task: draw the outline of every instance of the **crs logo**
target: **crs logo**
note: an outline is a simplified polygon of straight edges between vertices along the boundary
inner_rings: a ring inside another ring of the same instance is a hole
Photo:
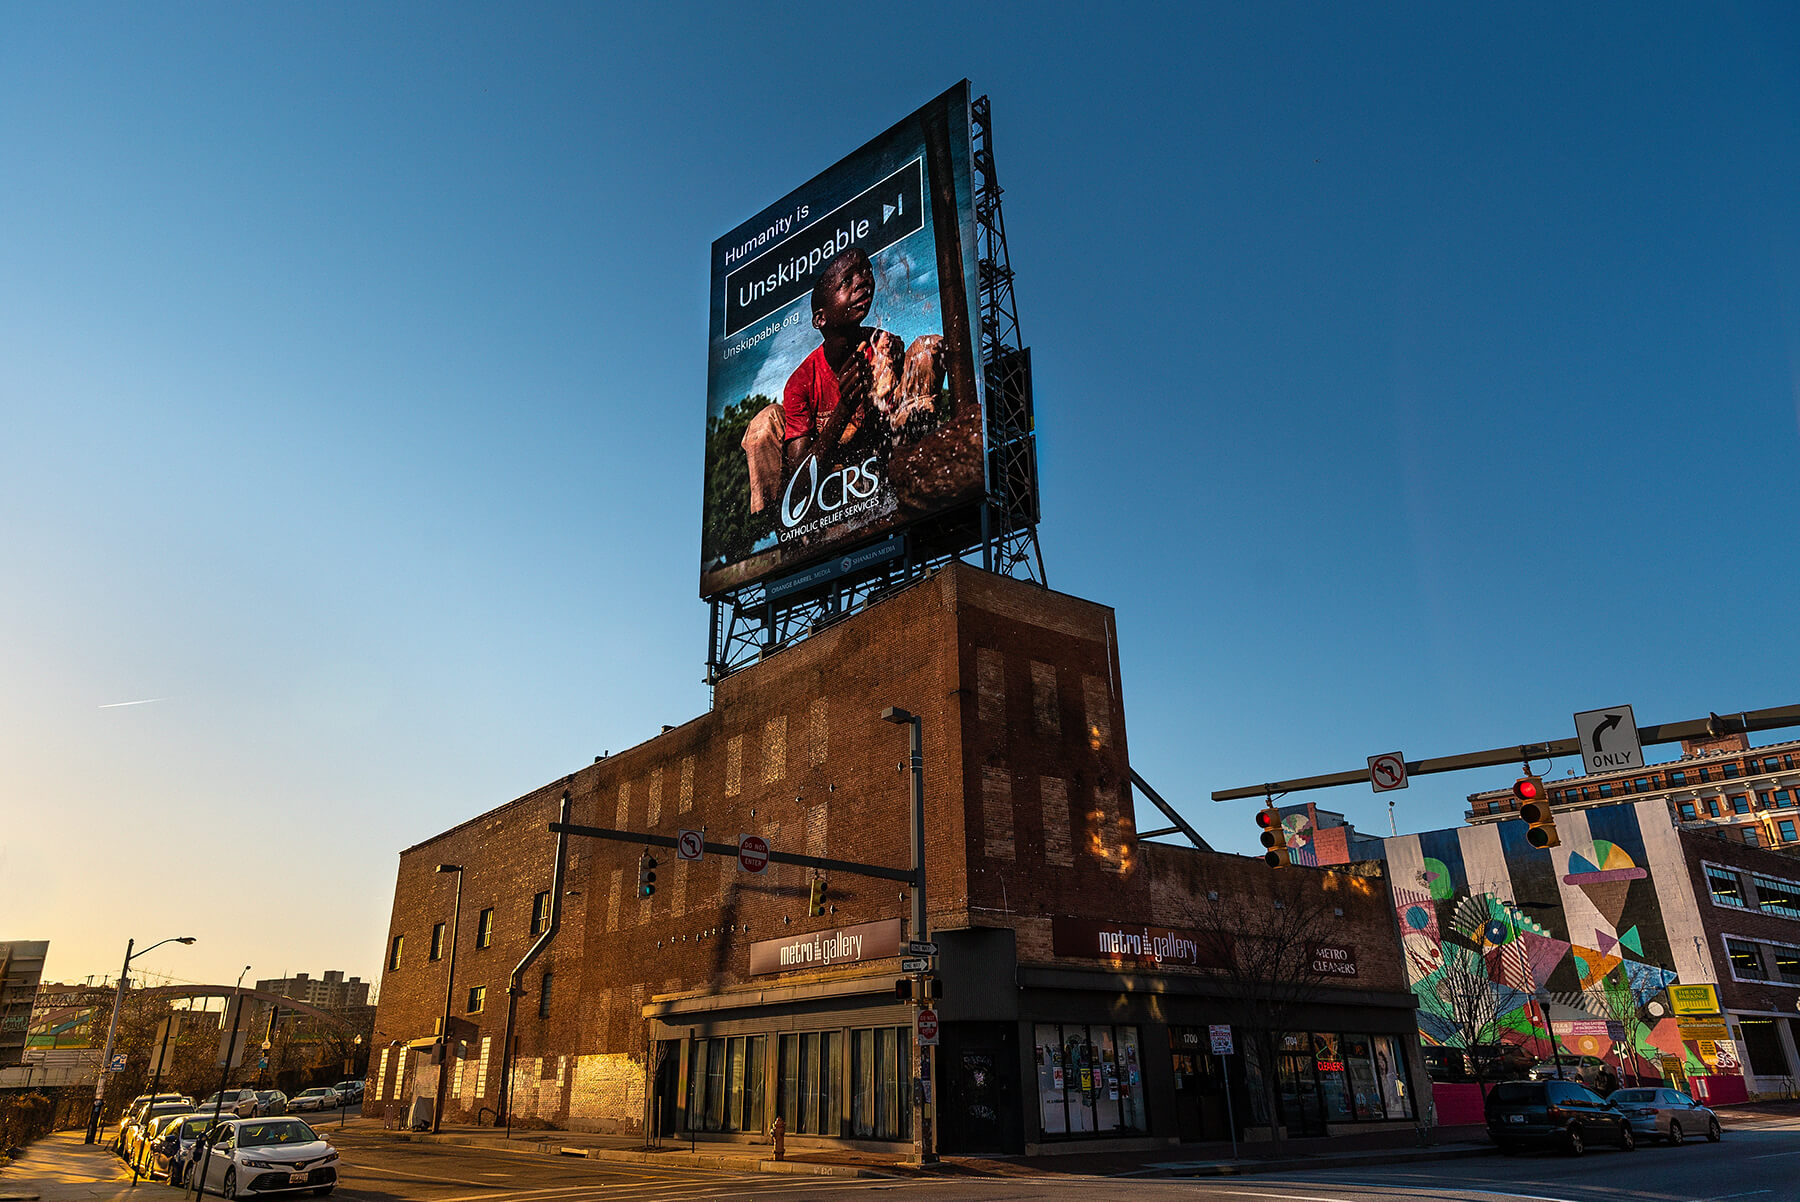
[[[784,491],[780,516],[783,525],[790,528],[800,524],[815,507],[821,513],[832,513],[850,502],[868,499],[878,492],[881,482],[875,470],[876,456],[871,456],[858,464],[852,464],[820,477],[817,456],[809,456],[802,470],[796,472]],[[804,482],[804,490],[796,497],[796,490]]]

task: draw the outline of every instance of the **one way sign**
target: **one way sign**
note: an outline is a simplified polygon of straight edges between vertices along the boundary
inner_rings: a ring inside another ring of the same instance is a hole
[[[1574,719],[1584,767],[1589,773],[1638,768],[1646,766],[1631,705],[1625,705],[1575,714]]]

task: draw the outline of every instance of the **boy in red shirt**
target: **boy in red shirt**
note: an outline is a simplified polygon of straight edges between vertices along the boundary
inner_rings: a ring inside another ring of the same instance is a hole
[[[902,347],[899,339],[889,332],[863,326],[874,300],[874,273],[868,256],[858,248],[843,251],[823,266],[812,293],[813,326],[821,332],[822,344],[793,371],[784,389],[784,457],[790,471],[801,463],[818,442],[822,466],[866,427],[868,401],[891,390],[901,371]]]

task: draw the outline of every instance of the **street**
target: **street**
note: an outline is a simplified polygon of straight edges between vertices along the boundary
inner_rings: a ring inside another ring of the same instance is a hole
[[[1385,1199],[1445,1200],[1449,1202],[1726,1202],[1788,1202],[1800,1196],[1793,1177],[1800,1164],[1800,1116],[1762,1116],[1734,1120],[1722,1142],[1670,1147],[1647,1145],[1632,1153],[1597,1148],[1578,1158],[1556,1153],[1484,1156],[1383,1167],[1266,1173],[1235,1177],[1179,1177],[1188,1161],[1151,1161],[1132,1173],[1111,1177],[1059,1171],[1055,1157],[1007,1163],[1022,1175],[992,1176],[959,1175],[956,1165],[930,1176],[864,1179],[706,1170],[675,1162],[653,1165],[400,1141],[370,1126],[322,1129],[343,1154],[342,1182],[333,1197],[361,1202],[578,1202],[646,1199],[829,1198],[892,1193],[931,1202],[975,1200],[1215,1199],[1225,1202],[1370,1202]],[[25,1159],[0,1174],[0,1195],[36,1195],[43,1202],[93,1202],[134,1197],[140,1202],[176,1197],[165,1185],[144,1181],[133,1190],[117,1158],[66,1133],[40,1142]]]

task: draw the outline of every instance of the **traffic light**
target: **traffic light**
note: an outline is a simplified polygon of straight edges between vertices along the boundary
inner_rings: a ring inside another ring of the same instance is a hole
[[[1548,793],[1541,778],[1528,773],[1515,781],[1512,790],[1517,803],[1520,817],[1528,823],[1527,842],[1535,848],[1559,847],[1560,841],[1551,809]]]
[[[826,911],[827,882],[823,877],[814,877],[810,884],[808,914],[813,917],[822,917]]]
[[[1285,834],[1279,810],[1271,803],[1257,814],[1257,821],[1261,830],[1260,839],[1263,846],[1268,849],[1264,857],[1266,863],[1272,868],[1288,865],[1291,861],[1291,854],[1287,848]]]
[[[656,860],[646,852],[640,859],[638,877],[638,890],[640,898],[650,898],[655,892],[655,877]]]
[[[903,977],[896,980],[895,985],[895,996],[898,1001],[908,1002],[913,999],[914,989],[914,980],[910,977]]]

